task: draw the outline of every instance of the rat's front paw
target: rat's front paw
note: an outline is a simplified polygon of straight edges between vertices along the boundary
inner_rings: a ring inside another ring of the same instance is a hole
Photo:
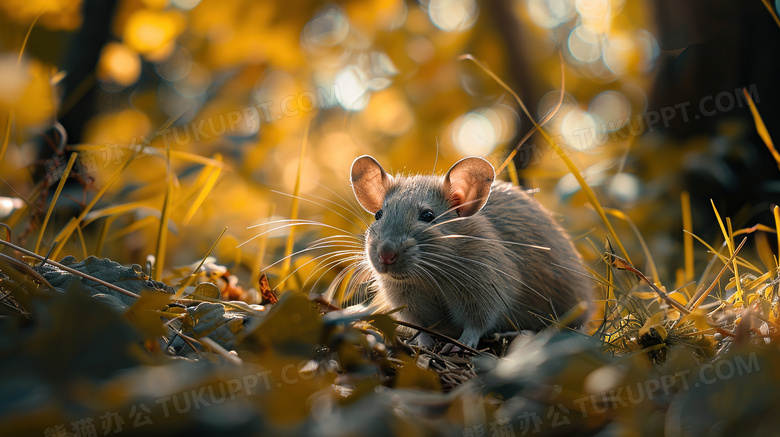
[[[466,328],[463,332],[458,341],[463,344],[473,349],[477,349],[478,344],[481,337],[481,333],[475,330]]]
[[[419,332],[415,339],[410,343],[417,346],[423,347],[429,350],[433,350],[435,343],[432,337],[428,334],[423,332]]]

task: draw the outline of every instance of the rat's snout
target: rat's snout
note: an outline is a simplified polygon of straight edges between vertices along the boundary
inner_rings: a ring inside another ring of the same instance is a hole
[[[396,262],[398,256],[397,251],[391,244],[385,243],[380,246],[377,252],[377,255],[379,262],[385,265],[390,265]]]
[[[371,262],[377,273],[399,279],[411,273],[410,271],[411,253],[409,252],[411,241],[407,239],[403,241],[391,240],[385,240],[376,242],[372,247],[370,254]]]

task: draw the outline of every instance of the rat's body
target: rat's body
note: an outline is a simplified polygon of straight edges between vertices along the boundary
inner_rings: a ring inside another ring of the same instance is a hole
[[[467,158],[455,164],[446,176],[388,176],[372,157],[360,157],[352,166],[353,189],[362,206],[379,217],[366,232],[366,254],[371,265],[377,290],[375,302],[386,310],[406,306],[399,314],[400,319],[450,336],[473,348],[485,333],[518,329],[540,329],[546,325],[540,318],[555,319],[582,302],[591,305],[591,286],[583,275],[579,256],[566,234],[542,206],[520,189],[504,182],[493,182],[494,173],[491,165],[480,158]],[[417,342],[430,347],[433,340],[422,332]],[[582,323],[590,313],[586,310],[574,323]]]

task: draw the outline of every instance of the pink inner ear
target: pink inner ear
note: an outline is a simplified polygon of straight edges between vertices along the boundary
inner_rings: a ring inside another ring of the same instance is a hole
[[[462,198],[460,194],[458,193],[453,193],[450,198],[450,206],[453,207],[458,206],[462,204]]]
[[[450,207],[454,209],[458,216],[462,216],[464,211],[461,211],[464,201],[466,194],[462,188],[460,188],[453,191],[450,195],[449,199]]]

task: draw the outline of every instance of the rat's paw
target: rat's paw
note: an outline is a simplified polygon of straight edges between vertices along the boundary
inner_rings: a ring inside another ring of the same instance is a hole
[[[458,340],[461,343],[473,349],[477,349],[478,344],[481,337],[481,333],[473,329],[465,328],[461,336]]]
[[[420,332],[416,337],[410,344],[422,347],[432,351],[435,344],[435,342],[430,335],[426,333]]]

